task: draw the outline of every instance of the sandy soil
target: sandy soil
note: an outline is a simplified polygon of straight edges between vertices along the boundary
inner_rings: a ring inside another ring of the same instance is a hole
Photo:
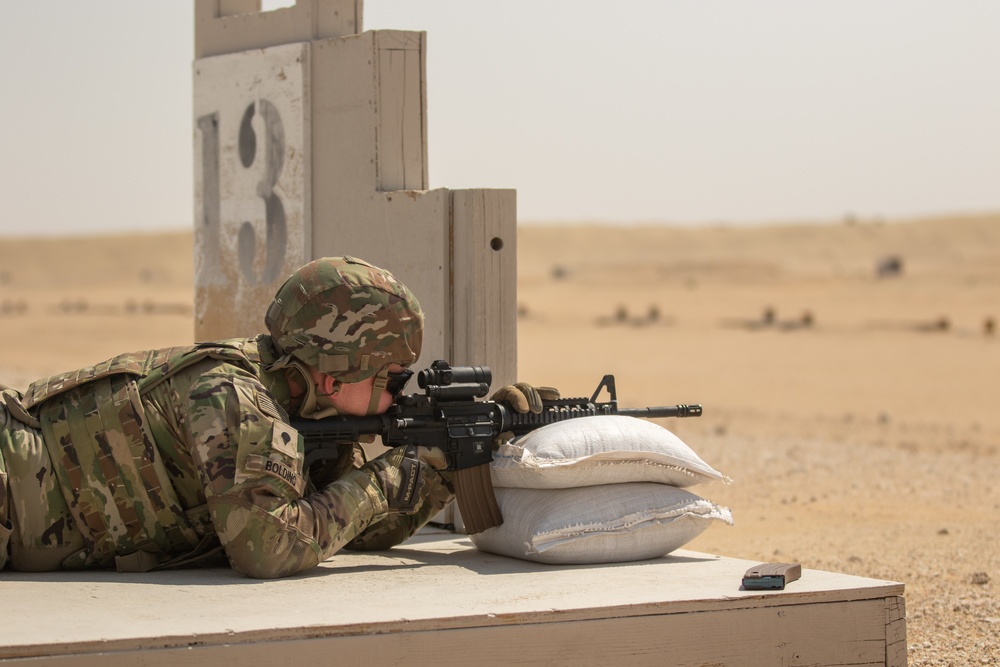
[[[804,566],[905,582],[910,665],[998,664],[1000,660],[1000,556],[995,542],[1000,522],[1000,493],[993,485],[1000,459],[1000,216],[911,222],[693,229],[663,227],[523,226],[519,229],[519,376],[526,381],[557,386],[566,395],[590,395],[604,373],[616,374],[620,402],[626,407],[701,402],[706,410],[702,419],[663,422],[735,483],[695,488],[700,495],[733,508],[735,527],[713,526],[688,548],[749,559],[800,561]],[[123,351],[192,342],[192,236],[180,233],[76,239],[0,239],[0,382],[22,387],[38,377],[96,362]],[[901,260],[901,272],[880,278],[875,267],[889,256]]]

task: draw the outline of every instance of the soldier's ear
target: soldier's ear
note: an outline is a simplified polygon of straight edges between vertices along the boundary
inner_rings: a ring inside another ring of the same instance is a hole
[[[340,385],[335,378],[329,375],[322,373],[314,368],[310,367],[313,382],[316,386],[318,394],[330,396],[337,394],[340,390]]]

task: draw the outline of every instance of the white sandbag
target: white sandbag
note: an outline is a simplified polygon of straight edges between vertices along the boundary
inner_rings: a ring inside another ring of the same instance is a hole
[[[501,445],[495,453],[490,469],[494,487],[529,488],[564,488],[630,482],[654,482],[686,488],[704,481],[731,481],[705,462],[675,434],[653,422],[633,417],[608,415],[573,419],[548,425]]]
[[[482,551],[549,564],[586,564],[633,561],[659,557],[683,546],[699,535],[715,520],[732,525],[731,511],[677,487],[653,483],[625,483],[566,489],[528,489],[496,488],[496,496],[504,518],[504,524],[471,536],[473,544]]]

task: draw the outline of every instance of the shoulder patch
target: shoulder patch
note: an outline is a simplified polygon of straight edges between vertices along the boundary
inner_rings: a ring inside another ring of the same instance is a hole
[[[287,413],[281,406],[277,404],[271,396],[261,393],[257,393],[257,399],[258,405],[261,411],[266,415],[284,422],[288,422],[289,418]]]
[[[293,427],[286,423],[279,421],[275,421],[272,426],[271,433],[271,448],[294,460],[300,458],[299,445],[299,433]]]

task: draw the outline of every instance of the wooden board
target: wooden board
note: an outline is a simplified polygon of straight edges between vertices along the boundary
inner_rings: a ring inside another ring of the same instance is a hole
[[[389,663],[404,662],[454,664],[513,662],[521,664],[663,664],[668,655],[670,664],[905,665],[905,624],[901,584],[808,569],[783,591],[755,592],[740,590],[741,574],[754,563],[687,551],[650,561],[602,566],[549,566],[477,552],[466,537],[422,536],[392,551],[370,554],[343,552],[307,575],[278,581],[251,581],[224,569],[134,574],[108,572],[62,573],[3,573],[0,594],[8,611],[0,630],[0,663],[28,657],[36,664],[132,665],[139,650],[144,664],[243,665],[305,660]]]
[[[283,44],[338,37],[362,32],[362,0],[296,0],[295,5],[261,13],[261,0],[195,0],[195,58],[263,48]]]
[[[382,191],[411,190],[424,190],[428,188],[426,139],[424,42],[426,33],[384,30],[375,32],[378,89],[376,158],[378,175],[376,189]]]
[[[464,250],[453,254],[453,279],[450,284],[453,313],[453,328],[450,336],[454,363],[466,365],[490,365],[493,371],[493,390],[517,381],[517,289],[507,278],[517,274],[516,217],[516,190],[452,190],[452,232],[453,246]]]

